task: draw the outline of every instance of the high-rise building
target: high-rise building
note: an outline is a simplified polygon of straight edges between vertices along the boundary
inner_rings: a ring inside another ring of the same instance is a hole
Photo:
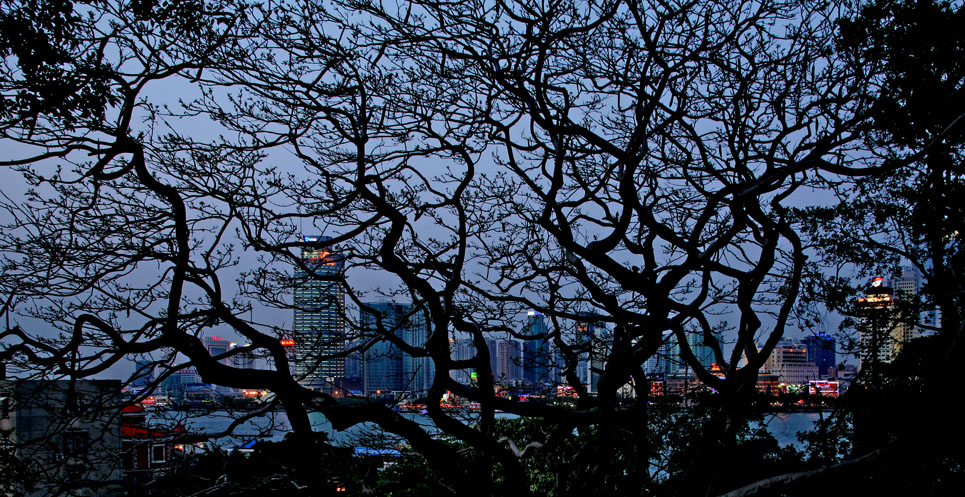
[[[345,323],[344,319],[345,299],[342,275],[344,268],[344,257],[325,248],[304,247],[301,256],[302,265],[295,269],[294,301],[293,348],[292,374],[303,386],[317,390],[332,390],[337,379],[344,376],[345,364]],[[324,242],[331,238],[327,237],[304,236],[305,244]]]
[[[921,331],[917,324],[919,319],[913,319],[911,315],[918,307],[919,293],[921,289],[922,276],[916,267],[907,266],[902,268],[901,277],[895,281],[894,286],[898,301],[904,304],[902,311],[898,317],[893,334],[892,358],[897,356],[904,344],[920,336]]]
[[[899,321],[895,306],[896,299],[893,288],[885,284],[884,278],[879,276],[874,278],[864,297],[859,298],[856,304],[856,308],[860,315],[858,327],[858,348],[859,362],[862,369],[870,364],[882,364],[890,362],[893,356],[896,341],[904,334],[904,327],[899,327]]]
[[[807,361],[815,364],[818,369],[818,379],[825,379],[833,376],[832,370],[836,368],[836,355],[835,338],[828,334],[819,333],[806,337],[803,341],[807,351]]]
[[[548,328],[542,314],[534,311],[529,311],[523,333],[524,339],[522,345],[522,377],[525,382],[531,385],[537,385],[549,382],[552,364],[548,338]]]
[[[494,379],[498,378],[496,374],[498,367],[498,346],[499,340],[494,339],[490,338],[486,338],[485,341],[489,355],[490,368]]]
[[[375,342],[363,352],[362,365],[364,377],[364,391],[366,395],[382,395],[394,392],[400,393],[407,392],[419,393],[428,390],[433,378],[432,362],[426,356],[414,356],[405,352],[391,340],[396,339],[414,347],[423,348],[429,335],[427,314],[424,309],[419,309],[412,305],[392,302],[363,303],[360,318],[363,336]]]
[[[522,375],[521,364],[521,347],[518,341],[510,339],[498,340],[496,345],[497,353],[497,365],[494,371],[495,378],[497,382],[501,382],[508,383],[520,380]]]

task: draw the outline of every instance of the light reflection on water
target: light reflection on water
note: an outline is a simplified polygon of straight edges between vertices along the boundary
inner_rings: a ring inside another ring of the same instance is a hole
[[[764,423],[768,431],[777,441],[781,447],[789,445],[801,450],[805,446],[797,440],[798,433],[811,431],[817,422],[821,419],[822,413],[816,412],[793,412],[789,413],[775,413],[766,415],[764,419]],[[828,413],[824,413],[823,416],[828,416]]]
[[[232,435],[212,442],[225,448],[232,448],[254,439],[280,441],[291,431],[285,412],[274,412],[247,421],[237,426]],[[173,427],[179,422],[190,432],[211,434],[223,431],[233,422],[232,414],[225,411],[214,411],[210,413],[169,411],[154,413],[151,418],[152,423]],[[768,431],[782,447],[790,445],[800,449],[804,446],[797,439],[798,433],[810,431],[821,417],[821,413],[811,412],[772,413],[765,416],[764,423]],[[314,432],[325,432],[332,442],[340,445],[355,446],[378,441],[391,443],[394,437],[384,433],[372,423],[363,423],[343,431],[336,431],[321,413],[311,413],[310,418]],[[437,430],[426,415],[411,413],[406,413],[402,416],[419,423],[429,432]],[[515,415],[497,414],[500,418],[515,418]]]

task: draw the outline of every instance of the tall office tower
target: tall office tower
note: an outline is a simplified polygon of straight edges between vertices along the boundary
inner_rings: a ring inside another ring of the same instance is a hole
[[[778,381],[787,385],[806,386],[810,380],[818,380],[818,374],[817,366],[808,360],[808,351],[804,345],[787,340],[782,340],[774,349],[766,361],[763,368],[762,373],[779,375]]]
[[[344,256],[322,248],[306,248],[302,250],[301,258],[304,266],[295,269],[293,347],[292,375],[304,386],[316,390],[331,390],[337,378],[344,377],[345,326],[344,321],[345,295],[341,280],[344,267]],[[305,236],[304,243],[326,242],[329,237]]]
[[[551,381],[550,377],[552,362],[547,335],[548,328],[542,314],[531,310],[528,314],[523,334],[527,339],[523,339],[522,375],[524,382],[534,386]]]
[[[819,333],[806,337],[803,341],[807,351],[807,361],[815,364],[818,369],[818,379],[825,379],[830,377],[834,374],[831,370],[836,369],[836,353],[835,338],[828,334]]]
[[[895,308],[895,298],[893,290],[890,286],[885,285],[884,278],[879,276],[874,278],[865,296],[858,299],[856,305],[860,318],[858,325],[858,347],[859,363],[862,368],[872,365],[882,364],[890,362],[895,348],[894,344],[897,336],[903,333],[904,328],[899,328]]]
[[[902,270],[901,278],[895,282],[896,295],[899,300],[915,306],[906,306],[918,309],[917,320],[911,319],[904,319],[905,322],[899,323],[900,329],[896,334],[901,337],[904,343],[915,338],[934,334],[941,326],[941,311],[922,299],[920,294],[922,289],[922,273],[914,266],[904,266]],[[894,353],[900,350],[900,343]],[[913,324],[916,320],[918,325]]]
[[[521,347],[518,341],[511,339],[506,339],[497,341],[497,366],[494,371],[496,382],[514,382],[520,380],[522,375],[521,370]]]
[[[369,340],[375,340],[372,346],[363,352],[362,365],[364,373],[364,391],[366,395],[384,395],[391,392],[401,393],[406,392],[420,393],[427,391],[432,381],[432,362],[426,357],[407,354],[388,337],[400,340],[409,346],[424,348],[429,335],[427,314],[424,309],[419,309],[412,305],[392,302],[363,303],[360,315],[360,323],[363,335]]]
[[[499,354],[498,346],[499,340],[491,338],[486,338],[485,341],[488,350],[490,366],[494,382],[498,380],[497,372],[499,361],[498,352]]]

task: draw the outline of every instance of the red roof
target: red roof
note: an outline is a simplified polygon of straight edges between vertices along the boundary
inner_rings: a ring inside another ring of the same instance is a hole
[[[122,438],[160,438],[167,437],[170,433],[163,431],[137,426],[122,424],[121,429]]]
[[[126,406],[122,409],[122,413],[140,413],[145,412],[145,408],[139,404],[133,404]]]

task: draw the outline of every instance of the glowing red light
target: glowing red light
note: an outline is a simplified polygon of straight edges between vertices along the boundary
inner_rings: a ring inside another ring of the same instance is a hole
[[[295,341],[291,339],[285,339],[280,341],[280,344],[285,347],[290,347],[295,345]]]

